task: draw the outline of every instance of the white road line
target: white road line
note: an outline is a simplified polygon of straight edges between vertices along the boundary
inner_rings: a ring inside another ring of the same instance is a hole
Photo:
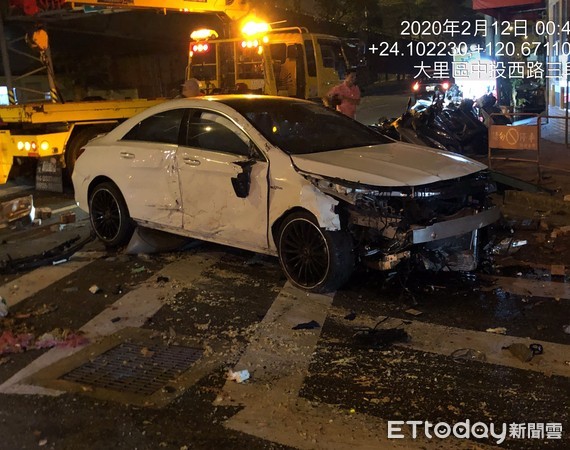
[[[85,261],[69,261],[64,264],[40,267],[22,276],[0,286],[0,296],[6,300],[8,307],[12,307],[27,298],[31,297],[52,284],[64,278],[90,264],[93,260]]]
[[[225,423],[228,428],[255,436],[273,442],[303,450],[344,450],[348,449],[369,450],[386,450],[390,449],[407,450],[500,450],[500,448],[471,440],[465,440],[449,437],[444,440],[435,438],[430,441],[419,432],[417,439],[412,439],[410,429],[403,426],[402,431],[406,439],[388,439],[387,420],[372,416],[358,413],[352,414],[341,412],[333,406],[320,403],[316,408],[307,400],[297,397],[295,392],[288,395],[285,391],[281,391],[282,397],[275,397],[273,392],[265,392],[265,396],[253,397],[258,403],[249,405]],[[393,420],[402,420],[400,417]]]
[[[146,280],[141,286],[125,295],[86,324],[80,330],[84,332],[91,342],[112,334],[126,327],[140,327],[168,301],[199,278],[203,271],[219,260],[219,255],[211,253],[205,256],[195,255],[173,262]],[[13,394],[60,395],[61,391],[25,384],[25,379],[40,370],[84,348],[52,348],[23,369],[14,375],[0,386],[0,393]],[[162,284],[156,284],[157,276],[165,276],[169,278],[169,282]]]
[[[322,327],[327,316],[327,312],[332,302],[332,296],[306,293],[295,288],[287,283],[281,291],[258,327],[255,335],[235,368],[237,370],[248,369],[256,383],[270,384],[274,379],[285,380],[291,373],[307,373],[311,356],[315,349],[319,338],[321,328],[305,330],[292,330],[294,326],[314,320]],[[226,383],[225,389],[238,401],[243,385],[237,385],[233,383]],[[298,391],[302,385],[294,385],[289,388]]]
[[[521,278],[503,277],[494,277],[490,276],[485,278],[490,279],[494,281],[494,285],[489,287],[482,288],[483,291],[490,291],[499,288],[513,294],[522,296],[545,297],[549,297],[566,300],[570,299],[570,287],[568,283],[547,281],[540,281]]]
[[[405,329],[413,339],[407,346],[415,349],[448,356],[457,349],[464,348],[473,348],[486,354],[486,363],[543,373],[547,375],[556,375],[570,377],[570,366],[564,363],[570,360],[570,346],[551,342],[483,332],[473,331],[413,321],[410,325],[406,325]],[[544,354],[534,356],[530,362],[523,362],[503,348],[515,343],[521,343],[527,346],[532,343],[542,344],[544,350]]]
[[[394,344],[400,347],[404,347],[450,357],[453,352],[459,349],[470,348],[483,352],[486,356],[486,363],[543,373],[547,375],[555,375],[570,377],[570,366],[565,363],[570,360],[570,346],[562,344],[513,336],[469,330],[407,319],[405,325],[401,319],[391,318],[381,324],[380,328],[387,328],[401,326],[410,336],[410,342]],[[514,343],[521,343],[527,346],[532,343],[542,344],[544,350],[544,354],[534,356],[530,362],[523,362],[502,347],[507,347]],[[361,315],[350,325],[356,327],[373,327],[383,317],[375,318]],[[347,312],[339,312],[339,316]]]
[[[248,383],[239,384],[229,381],[224,385],[224,402],[215,404],[233,405],[240,404],[245,407],[225,423],[225,427],[285,445],[306,450],[324,449],[343,450],[348,448],[375,449],[474,448],[474,442],[449,438],[445,441],[431,442],[424,439],[387,440],[387,424],[385,420],[367,415],[343,413],[331,406],[323,404],[315,407],[307,401],[298,397],[320,334],[320,329],[293,331],[292,326],[316,320],[322,327],[332,303],[332,296],[309,294],[300,291],[286,284],[266,315],[234,370],[248,369],[252,376]],[[478,449],[488,449],[493,447],[477,444]]]

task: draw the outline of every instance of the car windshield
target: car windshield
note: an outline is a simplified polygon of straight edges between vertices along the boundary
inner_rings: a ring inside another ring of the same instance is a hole
[[[270,143],[280,148],[288,154],[295,155],[324,152],[348,148],[361,147],[387,143],[391,141],[364,125],[327,108],[310,102],[281,99],[246,98],[223,101],[239,112],[261,132]]]

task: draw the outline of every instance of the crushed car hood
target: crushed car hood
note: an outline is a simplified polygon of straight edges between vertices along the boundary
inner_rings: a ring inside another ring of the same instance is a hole
[[[381,145],[339,150],[301,155],[291,155],[293,162],[297,168],[304,172],[373,186],[384,186],[388,187],[403,186],[417,186],[460,177],[485,169],[486,165],[457,154],[414,145],[395,142]]]

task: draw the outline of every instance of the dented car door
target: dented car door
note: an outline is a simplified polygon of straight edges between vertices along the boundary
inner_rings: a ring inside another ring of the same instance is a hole
[[[253,145],[250,139],[235,122],[222,114],[205,110],[196,110],[189,115],[183,143],[177,153],[182,200],[184,229],[194,236],[256,251],[266,251],[268,246],[267,237],[268,186],[267,182],[268,164],[264,157]]]
[[[176,154],[182,120],[185,114],[186,109],[176,109],[158,113],[144,119],[134,126],[118,143],[120,147],[115,153],[117,160],[112,163],[116,172],[126,175],[118,180],[119,187],[129,206],[129,212],[132,218],[171,227],[182,227],[181,197],[179,188],[178,171],[176,167]]]

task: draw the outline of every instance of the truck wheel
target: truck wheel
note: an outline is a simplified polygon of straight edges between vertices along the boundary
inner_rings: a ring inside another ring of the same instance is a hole
[[[327,231],[320,228],[316,220],[311,214],[304,212],[297,212],[287,217],[281,225],[278,234],[277,244],[280,263],[289,281],[296,286],[302,289],[314,292],[330,292],[342,286],[351,276],[355,262],[351,237],[348,233],[339,231]]]
[[[134,223],[130,217],[126,203],[121,193],[115,184],[108,182],[103,182],[94,188],[89,197],[89,208],[91,225],[98,238],[108,247],[115,247],[127,244],[133,234],[134,228]]]
[[[66,169],[69,177],[72,175],[77,158],[81,155],[81,148],[97,135],[105,132],[103,129],[95,127],[88,127],[82,129],[72,136],[70,141],[66,147],[65,156]]]

